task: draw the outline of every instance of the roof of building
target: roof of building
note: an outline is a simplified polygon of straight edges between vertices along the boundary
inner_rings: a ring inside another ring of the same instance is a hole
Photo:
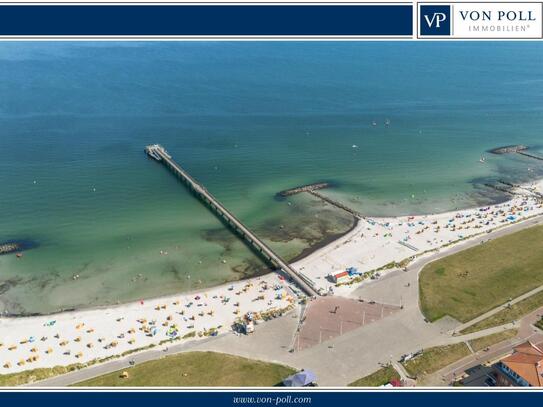
[[[339,272],[332,275],[336,278],[347,277],[349,276],[349,273],[345,271],[341,271],[343,272]]]
[[[316,375],[312,371],[306,370],[302,370],[304,371],[299,372],[288,377],[283,381],[284,386],[291,387],[304,387],[316,382]]]
[[[536,345],[528,341],[515,347],[513,354],[501,360],[501,362],[515,372],[525,380],[532,386],[543,386],[543,349],[540,344]]]

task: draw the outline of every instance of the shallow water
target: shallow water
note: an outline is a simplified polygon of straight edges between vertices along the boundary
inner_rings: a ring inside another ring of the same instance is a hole
[[[543,163],[517,156],[493,156],[484,152],[499,145],[522,143],[541,149],[543,79],[541,43],[283,43],[279,42],[53,43],[0,43],[0,148],[4,153],[0,165],[0,241],[27,239],[40,243],[18,260],[12,255],[0,256],[0,301],[9,313],[51,312],[59,309],[128,301],[218,284],[264,271],[265,265],[177,181],[166,169],[143,156],[143,146],[156,142],[163,144],[175,159],[283,256],[292,258],[329,235],[346,231],[352,224],[351,216],[304,195],[277,200],[274,195],[280,190],[317,181],[333,181],[336,187],[323,192],[370,216],[437,212],[504,199],[482,185],[492,179],[527,180],[542,176]],[[488,163],[478,163],[483,153]]]

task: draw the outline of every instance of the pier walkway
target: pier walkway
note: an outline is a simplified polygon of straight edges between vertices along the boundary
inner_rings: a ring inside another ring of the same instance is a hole
[[[199,183],[177,163],[173,159],[162,146],[156,144],[145,147],[145,152],[154,159],[161,162],[183,181],[192,192],[202,201],[208,206],[222,219],[243,239],[252,247],[256,250],[275,267],[279,268],[291,278],[306,295],[313,296],[318,295],[318,292],[307,279],[293,268],[252,232],[214,197],[204,186]]]

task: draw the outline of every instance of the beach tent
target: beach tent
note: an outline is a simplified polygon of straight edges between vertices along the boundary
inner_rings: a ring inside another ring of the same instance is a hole
[[[316,384],[316,375],[310,371],[304,370],[288,377],[283,381],[284,386],[289,387],[304,387]]]

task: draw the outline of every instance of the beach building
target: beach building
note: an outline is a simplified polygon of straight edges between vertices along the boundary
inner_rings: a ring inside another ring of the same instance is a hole
[[[496,385],[499,386],[509,387],[513,386],[518,387],[536,387],[543,386],[543,352],[542,343],[537,346],[528,341],[516,347],[515,347],[512,354],[504,358],[494,366],[496,375]]]
[[[331,281],[337,284],[349,282],[351,278],[348,272],[347,271],[344,271],[330,274]]]

